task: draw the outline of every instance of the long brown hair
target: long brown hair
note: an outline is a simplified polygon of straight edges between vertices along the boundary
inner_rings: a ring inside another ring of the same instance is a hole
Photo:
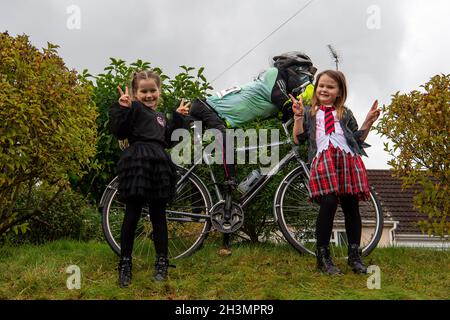
[[[149,79],[153,79],[157,85],[158,89],[161,89],[161,80],[159,75],[153,71],[151,70],[144,70],[142,71],[138,71],[133,73],[132,76],[131,84],[132,92],[132,96],[134,97],[136,93],[138,88],[138,84],[140,80]]]
[[[311,115],[315,115],[320,104],[316,95],[317,88],[320,78],[324,75],[326,75],[333,79],[338,84],[339,92],[334,103],[336,110],[338,119],[342,119],[343,114],[345,109],[345,103],[347,96],[347,86],[345,77],[343,73],[339,71],[331,70],[325,70],[317,75],[316,81],[315,85],[311,104],[312,106],[311,111]]]

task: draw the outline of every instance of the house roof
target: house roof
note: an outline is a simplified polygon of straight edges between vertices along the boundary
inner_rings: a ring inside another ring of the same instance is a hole
[[[378,199],[380,201],[384,215],[386,221],[399,221],[396,231],[397,234],[423,234],[417,225],[417,221],[424,220],[428,217],[413,207],[413,198],[416,191],[420,191],[420,186],[415,186],[406,189],[402,189],[402,183],[400,179],[393,177],[390,170],[382,170],[368,169],[367,171],[370,185],[374,188]]]

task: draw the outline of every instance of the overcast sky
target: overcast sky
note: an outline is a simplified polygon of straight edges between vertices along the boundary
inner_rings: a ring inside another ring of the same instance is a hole
[[[437,73],[450,73],[450,0],[384,0],[380,1],[348,0],[150,0],[117,1],[105,0],[52,0],[19,0],[0,2],[0,31],[9,31],[10,35],[27,34],[33,44],[41,49],[48,41],[60,46],[59,52],[68,66],[79,71],[87,69],[93,74],[100,73],[109,63],[109,57],[120,58],[130,62],[140,59],[149,61],[171,76],[177,73],[179,65],[204,66],[207,79],[213,80],[247,52],[279,27],[303,7],[307,6],[237,64],[213,82],[214,89],[220,90],[234,85],[247,83],[269,66],[270,58],[279,53],[294,50],[303,51],[309,55],[319,71],[335,67],[327,48],[331,43],[342,57],[340,68],[347,77],[349,88],[348,106],[353,110],[360,126],[375,98],[382,104],[389,104],[393,93],[399,91],[405,93],[418,88]],[[366,149],[370,158],[364,158],[367,168],[387,168],[388,155],[383,151],[382,139],[372,131],[367,140],[373,147]]]

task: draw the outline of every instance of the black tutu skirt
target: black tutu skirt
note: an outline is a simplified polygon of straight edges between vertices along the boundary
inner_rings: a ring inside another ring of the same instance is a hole
[[[153,200],[166,201],[172,200],[175,194],[177,177],[176,168],[170,157],[165,151],[161,145],[155,142],[135,142],[123,152],[118,163],[117,170],[119,183],[118,192],[119,200],[123,202],[136,201],[149,202]]]

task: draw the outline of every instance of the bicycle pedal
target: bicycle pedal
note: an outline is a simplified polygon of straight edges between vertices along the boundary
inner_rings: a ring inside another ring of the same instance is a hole
[[[223,182],[224,187],[225,186],[229,186],[233,188],[236,188],[238,185],[237,180],[233,178],[234,179],[228,179]]]

